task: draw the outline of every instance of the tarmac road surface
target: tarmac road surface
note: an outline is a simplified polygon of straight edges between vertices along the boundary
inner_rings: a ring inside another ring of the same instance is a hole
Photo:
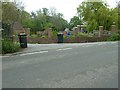
[[[78,44],[70,44],[48,45],[49,48],[45,49],[46,50],[32,52],[24,53],[16,55],[7,56],[2,58],[2,84],[3,88],[118,88],[118,42],[102,42],[98,43]],[[37,48],[41,48],[41,46],[37,46]],[[61,46],[63,47],[59,47],[59,45]],[[60,48],[55,48],[58,47]]]

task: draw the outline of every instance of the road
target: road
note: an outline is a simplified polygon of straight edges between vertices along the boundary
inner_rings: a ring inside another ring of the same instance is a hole
[[[3,88],[117,88],[118,86],[118,43],[116,42],[101,42],[99,43],[78,44],[69,44],[68,47],[56,48],[55,49],[56,45],[51,49],[47,49],[43,51],[32,52],[15,55],[11,56],[3,57],[2,62],[2,84]],[[64,46],[68,46],[66,44],[59,44]]]

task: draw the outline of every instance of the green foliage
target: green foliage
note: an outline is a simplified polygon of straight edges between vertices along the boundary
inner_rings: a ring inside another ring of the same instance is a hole
[[[33,34],[29,37],[36,38],[40,37],[43,38],[48,38],[48,36],[42,35],[43,36],[39,35]]]
[[[38,31],[42,31],[47,28],[53,28],[54,30],[58,30],[56,31],[62,30],[68,26],[68,22],[64,19],[63,18],[63,14],[61,13],[56,13],[56,11],[52,12],[52,14],[50,14],[50,10],[46,8],[43,8],[41,11],[41,9],[35,12],[31,12],[31,15],[28,13],[24,11],[23,14],[27,16],[22,18],[22,23],[24,27],[31,28],[31,32],[37,33],[36,32]]]
[[[71,29],[75,26],[82,24],[81,19],[80,21],[79,17],[75,16],[72,18],[71,19],[69,23],[69,28]]]
[[[64,38],[70,38],[75,39],[76,38],[75,35],[71,35],[69,36],[64,36]]]
[[[85,33],[79,32],[78,35],[80,37],[93,37],[93,34],[89,33]]]
[[[53,38],[57,38],[57,34],[58,32],[57,31],[53,31]]]
[[[30,36],[35,38],[39,36],[35,34],[34,34],[33,34]]]
[[[115,34],[111,35],[108,39],[108,41],[120,41],[120,34],[116,33],[118,34]]]
[[[11,28],[13,23],[17,21],[20,22],[21,22],[22,14],[23,7],[21,2],[16,0],[13,1],[15,2],[7,1],[9,2],[5,1],[7,2],[2,2],[2,8],[1,6],[2,10],[2,27],[4,30],[3,36],[7,36],[8,37],[12,36],[12,30],[11,32],[12,29]]]
[[[93,20],[90,21],[92,22],[88,22],[88,24],[86,28],[88,30],[90,31],[88,32],[92,32],[94,30],[98,30],[98,26],[97,22],[93,19]]]
[[[2,53],[4,54],[9,53],[13,53],[19,51],[20,47],[19,43],[14,42],[10,41],[2,40]]]
[[[80,37],[92,37],[95,36],[91,33],[85,33],[79,32],[77,36]],[[74,38],[72,39],[76,38],[76,36],[72,34],[69,36],[64,36],[64,38]]]
[[[43,14],[43,15],[48,16],[49,14],[49,10],[46,8],[42,8]]]
[[[13,21],[17,21],[20,13],[19,14],[19,9],[18,11],[17,7],[15,3],[7,2],[3,2],[2,5],[2,17],[3,23],[13,24],[12,23]]]
[[[22,7],[20,2],[19,4],[19,0],[18,2],[12,2],[14,3],[8,2],[4,2],[2,6],[2,17],[3,29],[5,29],[5,33],[10,34],[11,30],[7,28],[10,27],[11,27],[12,24],[17,21],[21,23],[24,26],[22,27],[29,28],[31,29],[31,33],[36,33],[38,31],[42,31],[47,28],[50,27],[57,31],[62,30],[68,26],[68,22],[63,18],[63,14],[62,13],[58,13],[54,10],[56,9],[54,7],[53,10],[50,11],[49,9],[45,8],[40,9],[37,11],[36,11],[29,13],[26,11],[25,12],[23,5]]]
[[[41,38],[48,38],[48,36],[41,36]]]
[[[118,17],[118,27],[120,33],[120,14]]]
[[[110,26],[114,23],[118,26],[118,9],[116,5],[116,8],[114,8],[110,9],[107,4],[108,3],[106,3],[101,0],[101,2],[82,2],[81,6],[80,4],[79,7],[77,9],[78,15],[81,19],[82,17],[82,22],[85,23],[86,23],[87,27],[86,27],[90,32],[96,29],[98,29],[98,26],[103,26],[105,30],[110,30]]]
[[[27,12],[23,10],[21,13],[22,13],[21,20],[22,18],[21,22],[22,20],[21,24],[22,22],[23,27],[28,28],[29,27],[30,29],[33,25],[31,15]]]
[[[52,23],[46,23],[44,27],[46,29],[50,28],[54,26]]]

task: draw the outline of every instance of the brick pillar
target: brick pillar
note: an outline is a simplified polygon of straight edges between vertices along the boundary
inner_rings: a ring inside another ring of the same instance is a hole
[[[116,27],[116,25],[112,25],[111,28],[111,33],[116,33],[117,32]]]
[[[49,28],[48,31],[48,38],[51,38],[53,36],[52,29],[53,28]]]
[[[30,28],[24,28],[25,32],[27,35],[28,36],[30,36]]]
[[[103,31],[103,26],[99,26],[99,37],[103,36],[104,30]]]
[[[80,29],[80,25],[77,25],[77,29],[79,33],[81,30]]]
[[[78,34],[78,32],[77,27],[76,28],[75,26],[73,31],[76,38]]]

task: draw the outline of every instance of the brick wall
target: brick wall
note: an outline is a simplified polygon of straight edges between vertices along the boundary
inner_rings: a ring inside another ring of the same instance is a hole
[[[78,37],[74,38],[64,38],[63,42],[66,43],[82,43],[89,42],[93,42],[106,41],[107,39],[107,37]],[[44,44],[53,43],[57,43],[57,38],[44,38],[36,37],[38,38],[32,37],[27,37],[28,44],[29,43],[37,43]],[[19,38],[18,37],[14,37],[14,41],[19,41]]]

